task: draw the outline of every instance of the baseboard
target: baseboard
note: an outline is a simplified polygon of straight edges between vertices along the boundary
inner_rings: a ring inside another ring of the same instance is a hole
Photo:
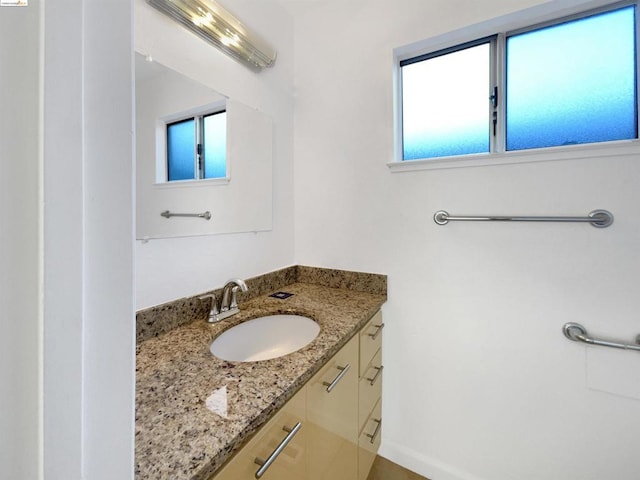
[[[383,457],[399,465],[431,480],[485,480],[445,463],[424,455],[402,445],[383,439],[378,454]]]

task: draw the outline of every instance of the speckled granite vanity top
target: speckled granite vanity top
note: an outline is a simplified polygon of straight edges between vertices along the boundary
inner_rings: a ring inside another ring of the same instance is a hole
[[[138,324],[140,342],[137,348],[136,375],[136,479],[206,480],[316,372],[334,354],[370,319],[386,300],[386,276],[361,274],[308,267],[290,267],[276,273],[278,280],[272,284],[260,277],[246,283],[256,285],[262,295],[240,303],[241,313],[214,325],[205,323],[206,313],[198,319],[153,336],[141,334],[151,323],[152,312],[139,313]],[[210,354],[209,347],[213,339],[225,330],[245,320],[274,313],[291,313],[305,315],[317,321],[321,328],[318,337],[303,349],[280,358],[257,362],[230,362],[221,360]],[[295,295],[283,300],[267,296],[275,291],[285,291]],[[161,316],[162,309],[155,308],[156,315]]]

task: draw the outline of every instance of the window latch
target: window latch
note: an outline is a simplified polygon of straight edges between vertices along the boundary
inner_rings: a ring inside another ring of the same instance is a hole
[[[491,100],[493,109],[494,108],[497,108],[498,104],[498,88],[499,87],[495,86],[493,88],[493,94],[488,98]]]
[[[200,143],[198,143],[196,148],[197,154],[197,166],[199,175],[197,177],[201,179],[204,178],[203,162],[202,155],[203,149],[203,145]]]
[[[493,93],[489,98],[492,104],[493,110],[492,114],[493,134],[494,138],[496,136],[497,124],[497,111],[496,111],[498,104],[498,87],[494,85],[493,89]]]

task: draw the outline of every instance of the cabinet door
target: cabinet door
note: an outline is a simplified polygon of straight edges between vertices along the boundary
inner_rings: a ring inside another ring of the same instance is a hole
[[[381,412],[382,403],[380,398],[365,422],[364,427],[359,438],[359,452],[358,456],[359,460],[358,480],[365,480],[368,476],[380,445],[380,436],[382,423]]]
[[[361,330],[359,335],[360,339],[360,357],[359,374],[360,376],[364,375],[364,371],[371,361],[374,355],[382,347],[382,330],[384,326],[382,319],[382,312],[378,311]]]
[[[353,480],[357,478],[358,446],[358,339],[356,335],[307,383],[307,421],[309,425],[308,434],[308,479],[313,480]]]
[[[359,382],[359,432],[363,429],[366,421],[374,407],[381,397],[382,391],[382,370],[381,349],[376,354],[367,368],[365,368],[364,373]]]
[[[260,468],[255,459],[265,461],[283,442],[297,423],[301,424],[300,428],[292,435],[290,440],[260,478],[264,480],[300,480],[305,478],[306,472],[305,465],[307,426],[305,420],[306,396],[306,387],[302,388],[268,423],[263,426],[249,442],[209,480],[255,480],[257,472]]]

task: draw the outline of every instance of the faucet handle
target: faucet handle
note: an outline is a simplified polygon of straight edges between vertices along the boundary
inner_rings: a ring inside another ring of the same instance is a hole
[[[206,301],[207,299],[211,299],[210,308],[210,316],[215,315],[219,313],[217,300],[215,294],[205,294],[207,295],[199,296],[198,299],[202,301]]]

